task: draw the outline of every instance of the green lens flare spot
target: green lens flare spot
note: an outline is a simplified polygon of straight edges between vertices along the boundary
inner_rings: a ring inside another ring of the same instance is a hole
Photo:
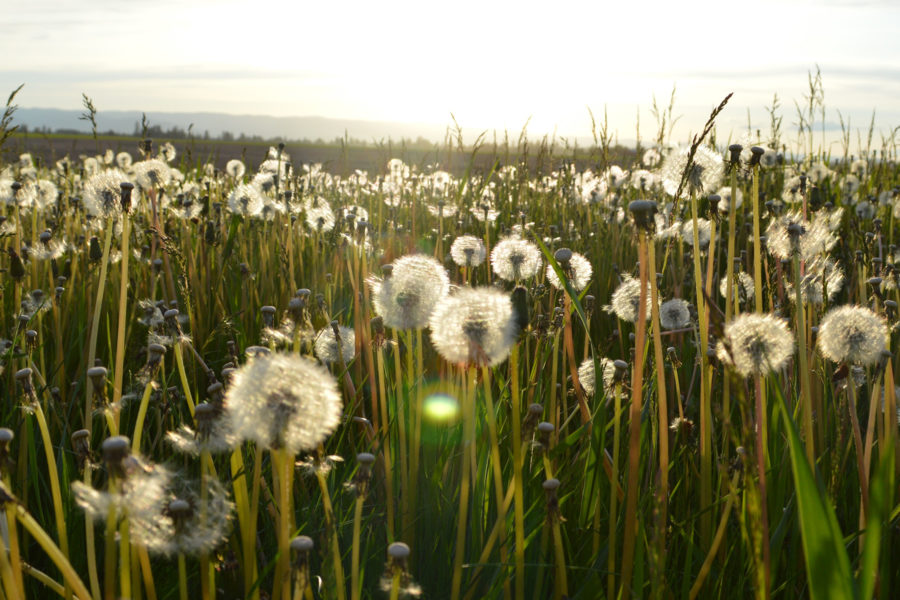
[[[433,423],[451,423],[456,421],[460,412],[459,402],[448,394],[438,393],[427,396],[424,401],[424,414],[426,419]]]

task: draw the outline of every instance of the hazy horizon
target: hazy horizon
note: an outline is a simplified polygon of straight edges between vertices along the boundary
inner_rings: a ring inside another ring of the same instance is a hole
[[[876,131],[886,135],[900,122],[900,7],[889,1],[852,2],[841,0],[759,0],[747,8],[710,0],[676,3],[655,1],[612,6],[570,1],[556,4],[460,1],[453,5],[394,0],[386,3],[297,4],[279,1],[267,3],[265,12],[238,1],[195,0],[189,4],[166,0],[147,5],[108,1],[34,0],[11,14],[0,26],[0,51],[15,58],[0,74],[0,94],[26,83],[16,102],[22,107],[80,109],[82,92],[91,97],[99,111],[194,112],[398,122],[445,127],[456,121],[468,131],[520,131],[527,122],[529,135],[587,139],[591,136],[590,110],[599,121],[607,113],[611,130],[624,140],[654,138],[658,126],[651,110],[653,99],[664,109],[674,85],[676,126],[672,141],[682,143],[702,127],[711,109],[730,91],[735,94],[718,121],[719,139],[759,129],[766,135],[773,96],[778,94],[784,139],[796,139],[797,103],[804,105],[809,73],[822,69],[828,132],[839,131],[839,114],[854,132],[867,129],[874,109]]]

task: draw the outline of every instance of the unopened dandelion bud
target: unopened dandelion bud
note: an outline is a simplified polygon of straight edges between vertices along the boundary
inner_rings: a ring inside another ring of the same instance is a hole
[[[523,438],[530,438],[533,433],[535,428],[543,414],[543,406],[537,403],[533,403],[528,406],[523,423],[522,430],[523,430],[522,434]]]
[[[517,286],[513,291],[511,295],[512,300],[514,317],[518,331],[525,331],[529,324],[529,311],[528,292],[526,288],[522,286]]]
[[[103,256],[103,252],[99,240],[96,236],[92,236],[89,241],[89,257],[91,261],[95,262],[99,262]]]
[[[887,314],[888,319],[892,321],[896,318],[897,314],[898,305],[896,301],[892,300],[885,300],[884,303],[885,310]]]
[[[389,545],[387,552],[389,561],[393,567],[398,568],[402,570],[406,570],[407,561],[411,552],[408,545],[402,542],[396,542]]]
[[[800,175],[799,179],[800,185],[800,192],[801,194],[805,194],[807,190],[807,187],[808,177],[805,173]]]
[[[568,248],[560,248],[554,253],[554,257],[557,262],[563,270],[567,269],[574,253]]]
[[[302,314],[304,303],[299,299],[301,298],[293,297],[288,301],[288,310],[295,321],[300,321],[302,318]]]
[[[123,213],[127,214],[130,210],[132,205],[132,191],[134,188],[134,184],[128,181],[124,181],[120,183],[120,193],[121,191],[120,200],[121,206]]]
[[[15,437],[13,432],[11,429],[3,427],[4,428],[0,428],[0,475],[7,475],[9,469],[12,465],[12,460],[10,454],[11,444]]]
[[[618,359],[613,362],[615,370],[614,381],[619,383],[624,381],[627,371],[628,367],[628,363],[622,360]]]
[[[39,241],[46,245],[50,242],[52,238],[52,234],[50,230],[45,230],[40,233],[38,237]]]
[[[271,354],[270,349],[263,346],[251,345],[253,346],[248,346],[245,350],[245,354],[248,359],[252,359],[267,356]]]
[[[31,329],[25,331],[25,337],[26,351],[30,353],[36,349],[38,342],[38,331]]]
[[[711,194],[708,196],[709,208],[710,212],[713,217],[717,217],[719,213],[719,205],[722,199],[722,197],[718,194]],[[730,208],[730,202],[729,204],[729,210]]]
[[[292,566],[302,572],[305,572],[308,566],[309,554],[314,548],[314,541],[309,536],[297,536],[291,540],[290,547],[295,554],[295,559]]]
[[[221,402],[223,398],[224,394],[224,386],[222,382],[218,381],[214,381],[207,386],[207,394],[210,399],[215,402]]]
[[[269,305],[261,306],[260,310],[264,323],[265,327],[274,327],[274,319],[276,311],[276,307]]]
[[[545,480],[541,485],[545,492],[545,496],[548,519],[554,520],[559,517],[558,489],[560,485],[559,479],[554,478]]]
[[[548,449],[550,444],[550,437],[555,430],[555,426],[551,423],[547,422],[540,422],[537,427],[538,442],[543,448]]]
[[[372,472],[371,468],[375,460],[375,456],[370,453],[359,453],[357,456],[357,461],[359,464],[359,468],[353,480],[354,488],[358,496],[365,497],[368,492],[369,483],[372,476]]]
[[[634,220],[635,226],[646,231],[651,231],[655,229],[655,216],[658,211],[658,206],[656,202],[649,200],[636,200],[629,203],[628,208],[631,213]]]
[[[765,149],[758,146],[754,146],[750,148],[751,152],[751,157],[749,165],[752,167],[760,165],[760,160],[764,153],[765,153]]]
[[[180,325],[178,321],[178,317],[180,313],[177,308],[171,308],[165,311],[163,316],[165,320],[166,324],[172,333],[176,334],[180,334]]]
[[[70,439],[79,469],[84,469],[87,464],[91,461],[90,436],[90,432],[86,429],[81,429],[73,432]]]
[[[106,368],[101,366],[95,366],[87,369],[87,375],[92,381],[95,399],[99,399],[101,402],[105,402],[106,386],[106,380],[108,372]]]
[[[730,161],[731,165],[736,166],[740,165],[740,158],[743,147],[741,144],[731,144],[728,148],[730,155]]]
[[[124,436],[114,436],[104,440],[101,447],[103,459],[111,475],[118,478],[125,477],[124,461],[130,454],[130,439]]]

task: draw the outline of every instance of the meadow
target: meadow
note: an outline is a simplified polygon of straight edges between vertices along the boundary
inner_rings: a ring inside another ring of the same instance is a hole
[[[623,159],[611,157],[613,136],[601,121],[590,149],[528,140],[525,134],[498,142],[450,136],[429,160],[389,155],[370,169],[306,162],[275,144],[258,156],[206,162],[182,143],[145,139],[129,150],[98,138],[79,154],[4,153],[0,169],[0,238],[3,244],[0,412],[0,593],[4,598],[158,599],[565,598],[893,598],[900,592],[900,466],[894,344],[900,298],[895,220],[900,218],[900,172],[894,135],[861,134],[855,156],[847,130],[839,147],[825,144],[817,119],[824,109],[813,94],[789,134],[773,109],[771,129],[723,136],[714,125],[728,98],[714,109],[704,129],[685,141],[671,139],[672,110],[658,112],[658,132]],[[15,144],[12,95],[0,126],[0,146]]]

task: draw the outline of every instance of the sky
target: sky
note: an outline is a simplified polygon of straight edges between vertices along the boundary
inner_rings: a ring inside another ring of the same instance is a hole
[[[674,87],[677,123],[672,142],[686,142],[727,93],[735,94],[718,121],[719,137],[739,136],[750,128],[769,131],[768,111],[777,93],[786,136],[796,138],[797,108],[809,93],[809,73],[821,69],[828,132],[839,131],[839,114],[854,132],[868,127],[874,109],[876,130],[887,135],[900,121],[900,0],[619,1],[529,1],[457,0],[449,3],[424,0],[341,1],[269,0],[260,3],[231,0],[160,0],[136,2],[117,0],[0,0],[0,57],[0,96],[26,83],[16,100],[22,107],[80,109],[82,92],[91,97],[99,110],[177,111],[380,120],[449,125],[454,117],[464,128],[520,131],[527,122],[529,136],[555,132],[558,137],[591,137],[590,109],[599,120],[606,113],[610,130],[625,140],[654,138],[658,127],[651,105],[666,106]]]

